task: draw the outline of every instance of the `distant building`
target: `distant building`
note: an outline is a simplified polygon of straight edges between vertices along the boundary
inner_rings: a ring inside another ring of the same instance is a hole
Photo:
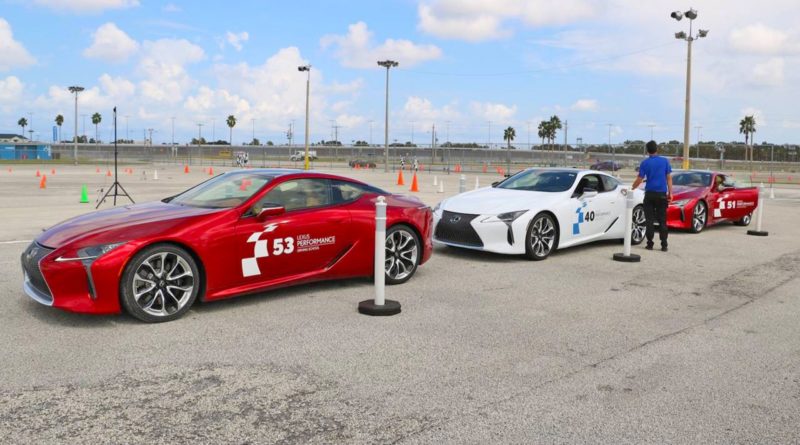
[[[26,137],[16,134],[6,134],[0,133],[0,143],[25,143],[29,141]]]
[[[31,159],[46,160],[51,159],[51,149],[50,145],[31,141],[23,136],[16,134],[6,134],[0,133],[0,160],[27,160]]]

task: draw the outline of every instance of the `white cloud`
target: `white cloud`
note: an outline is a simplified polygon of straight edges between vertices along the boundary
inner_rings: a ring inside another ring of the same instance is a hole
[[[800,48],[800,44],[796,41],[792,41],[789,34],[778,29],[767,26],[761,23],[754,24],[734,29],[730,32],[729,39],[730,46],[735,50],[745,53],[758,54],[779,54],[796,53]]]
[[[527,26],[536,27],[566,24],[591,17],[597,9],[597,3],[589,0],[560,0],[556,6],[549,0],[433,0],[419,4],[418,9],[419,20],[418,28],[424,32],[443,38],[471,41],[482,41],[508,37],[513,34],[508,21],[518,21]]]
[[[479,118],[484,120],[497,122],[501,125],[505,125],[501,122],[507,122],[512,119],[517,110],[517,105],[508,106],[504,104],[496,103],[471,102],[470,107],[474,115]]]
[[[193,113],[205,114],[211,111],[222,110],[225,115],[229,114],[240,115],[248,113],[250,109],[250,105],[248,101],[223,89],[218,90],[214,90],[206,86],[202,86],[195,95],[188,97],[184,104],[184,108]]]
[[[438,122],[443,123],[448,120],[454,121],[462,118],[455,103],[442,106],[443,107],[435,107],[429,99],[415,96],[412,96],[407,99],[402,111],[401,118],[403,120],[418,122],[421,127],[428,127]]]
[[[0,108],[5,112],[9,112],[16,107],[19,102],[21,102],[24,88],[24,84],[15,76],[9,76],[4,79],[0,78]]]
[[[142,46],[142,57],[140,61],[139,71],[146,77],[140,84],[140,89],[143,96],[157,102],[177,103],[182,101],[185,93],[196,84],[187,72],[185,66],[205,59],[205,54],[202,48],[184,39],[161,39],[156,41],[145,41]]]
[[[162,11],[168,13],[172,13],[181,12],[182,10],[180,7],[172,3],[169,3],[162,7]]]
[[[112,22],[101,25],[92,35],[93,41],[90,47],[86,48],[83,52],[84,57],[95,58],[110,62],[122,62],[126,60],[138,50],[139,44],[120,29]]]
[[[14,40],[12,30],[10,24],[2,18],[0,18],[0,72],[31,65],[37,62],[28,52],[22,44]]]
[[[351,68],[378,68],[376,61],[384,59],[397,60],[404,67],[410,67],[426,61],[440,58],[442,54],[441,50],[433,45],[419,45],[405,39],[387,39],[381,44],[376,46],[372,41],[373,34],[364,22],[358,22],[349,26],[347,35],[327,35],[322,37],[320,42],[323,49],[333,48],[334,54],[343,66]]]
[[[763,63],[755,65],[752,70],[752,77],[751,82],[758,86],[781,87],[784,83],[784,77],[785,62],[783,58],[772,58]]]
[[[114,78],[107,74],[103,74],[99,79],[99,82],[102,89],[107,95],[116,99],[125,99],[134,95],[136,88],[134,83],[121,77]]]
[[[569,108],[574,111],[597,111],[597,101],[593,99],[579,99]]]
[[[362,126],[366,122],[366,118],[362,116],[358,115],[344,114],[340,114],[336,116],[335,121],[336,124],[345,128],[354,128]]]
[[[55,10],[79,13],[96,13],[112,9],[124,9],[139,6],[139,0],[33,0],[34,4],[46,7]]]
[[[235,33],[228,31],[226,34],[226,41],[238,51],[241,51],[243,47],[242,42],[245,42],[249,40],[249,36],[248,32],[244,31],[239,33]]]

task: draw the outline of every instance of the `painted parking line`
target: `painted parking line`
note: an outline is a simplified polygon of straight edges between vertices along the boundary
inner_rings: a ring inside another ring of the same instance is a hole
[[[7,244],[20,244],[29,243],[32,241],[30,240],[11,240],[7,241],[0,241],[0,245]]]

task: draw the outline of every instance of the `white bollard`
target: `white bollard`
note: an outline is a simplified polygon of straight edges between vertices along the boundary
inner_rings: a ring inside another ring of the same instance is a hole
[[[363,314],[384,316],[387,315],[394,315],[401,312],[401,306],[399,302],[385,299],[385,294],[386,226],[386,216],[387,206],[385,197],[379,196],[376,202],[376,213],[375,220],[376,224],[375,235],[374,260],[374,275],[375,295],[374,300],[365,300],[360,302],[358,306],[358,311]]]
[[[439,182],[439,186],[438,193],[444,193],[444,182],[443,180]]]
[[[476,176],[475,181],[475,188],[476,190],[480,188],[479,181],[479,177]]]
[[[462,174],[459,179],[459,193],[464,193],[466,190],[466,176]]]
[[[436,187],[438,184],[437,176],[434,176],[433,182],[433,186]]]
[[[157,169],[155,169],[154,172],[153,176],[153,180],[158,180],[158,176]]]
[[[748,235],[759,236],[768,236],[768,231],[762,231],[763,206],[764,202],[763,195],[763,183],[759,190],[758,207],[756,215],[756,230],[748,230],[747,233]]]
[[[774,188],[773,184],[770,184],[770,192],[769,199],[775,199]]]
[[[613,260],[623,262],[639,262],[641,258],[636,254],[631,254],[632,221],[633,210],[635,206],[634,195],[634,190],[624,190],[626,197],[625,226],[624,249],[623,254],[617,253],[613,254]]]

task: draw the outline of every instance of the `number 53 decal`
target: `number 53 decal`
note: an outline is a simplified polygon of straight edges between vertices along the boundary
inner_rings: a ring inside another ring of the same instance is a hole
[[[273,249],[272,254],[276,256],[284,254],[290,254],[294,252],[294,237],[287,237],[282,239],[280,238],[273,239]]]

